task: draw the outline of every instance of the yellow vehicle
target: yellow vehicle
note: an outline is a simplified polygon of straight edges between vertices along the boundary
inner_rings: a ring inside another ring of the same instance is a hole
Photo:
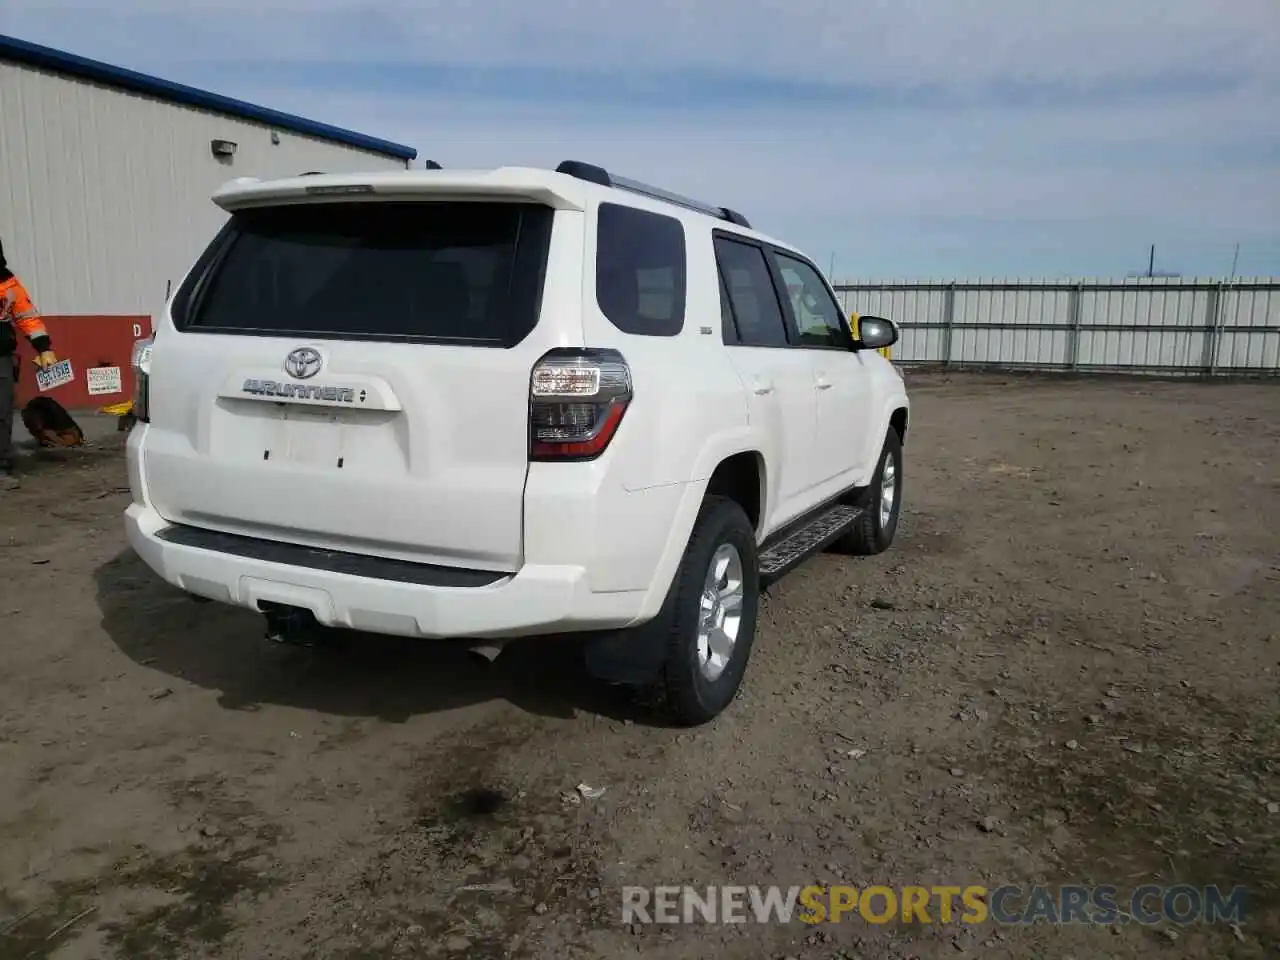
[[[134,413],[134,405],[132,400],[114,403],[100,408],[99,413],[111,415],[119,418],[118,431],[128,431],[136,422],[136,417]]]

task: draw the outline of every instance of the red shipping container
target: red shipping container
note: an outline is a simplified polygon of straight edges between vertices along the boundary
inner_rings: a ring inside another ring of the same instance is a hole
[[[95,409],[132,398],[134,389],[131,363],[133,346],[136,340],[153,335],[150,316],[45,316],[43,320],[53,342],[53,349],[58,358],[71,360],[75,380],[45,392],[70,411]],[[19,346],[21,365],[17,387],[17,400],[19,407],[41,393],[36,383],[33,351],[25,340]]]

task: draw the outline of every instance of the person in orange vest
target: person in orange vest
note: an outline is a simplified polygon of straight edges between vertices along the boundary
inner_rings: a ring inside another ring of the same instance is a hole
[[[41,317],[23,284],[7,265],[1,240],[0,243],[0,487],[12,489],[16,484],[12,444],[14,404],[19,370],[18,347],[20,334],[27,339],[36,353],[36,365],[43,370],[57,362],[50,337]]]

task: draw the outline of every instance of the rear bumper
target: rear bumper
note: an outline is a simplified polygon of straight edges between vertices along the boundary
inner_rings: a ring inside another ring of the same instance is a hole
[[[125,512],[127,539],[140,558],[163,579],[187,592],[255,610],[264,602],[290,605],[310,610],[322,625],[394,635],[433,638],[498,638],[624,627],[636,622],[645,603],[645,591],[592,592],[586,569],[576,566],[527,564],[517,573],[480,586],[442,586],[370,577],[196,546],[166,536],[173,527],[153,509],[135,502]]]

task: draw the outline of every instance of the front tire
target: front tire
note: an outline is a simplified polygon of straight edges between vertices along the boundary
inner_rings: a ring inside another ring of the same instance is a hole
[[[666,629],[666,652],[663,675],[666,710],[671,720],[682,726],[699,726],[715,718],[733,701],[741,685],[754,639],[759,600],[759,573],[754,529],[740,505],[731,500],[709,496],[702,506],[675,581]]]
[[[849,532],[835,542],[836,551],[855,555],[873,555],[885,552],[893,542],[900,515],[903,491],[903,458],[901,441],[896,430],[889,428],[871,485],[865,490],[859,502],[863,512]]]

